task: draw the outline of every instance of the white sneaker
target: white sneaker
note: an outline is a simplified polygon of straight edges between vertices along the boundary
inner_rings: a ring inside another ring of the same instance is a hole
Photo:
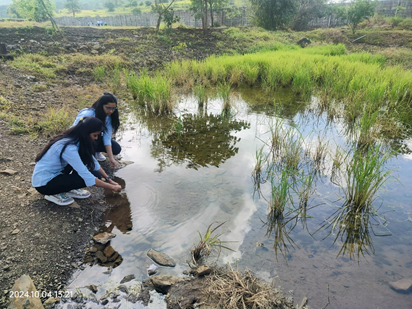
[[[99,152],[96,152],[95,155],[95,159],[96,157],[97,161],[101,161],[101,162],[106,160],[106,157]]]
[[[54,203],[61,206],[66,206],[72,204],[74,201],[74,199],[68,196],[67,193],[59,193],[61,194],[49,195],[45,195],[45,199]]]
[[[72,198],[83,199],[90,197],[91,193],[89,191],[81,189],[75,189],[68,192],[67,193],[68,196]]]

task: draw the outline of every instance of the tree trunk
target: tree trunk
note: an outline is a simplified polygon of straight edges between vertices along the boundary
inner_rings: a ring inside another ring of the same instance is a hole
[[[211,27],[214,27],[213,10],[213,8],[212,4],[213,6],[213,2],[212,0],[209,2],[210,6],[210,11],[211,23]]]
[[[207,1],[205,0],[204,3],[204,8],[203,6],[204,12],[203,16],[204,16],[203,32],[206,33],[207,29],[207,20],[208,22],[207,15]]]

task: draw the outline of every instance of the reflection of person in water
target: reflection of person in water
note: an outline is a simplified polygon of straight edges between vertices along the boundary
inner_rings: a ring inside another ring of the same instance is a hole
[[[106,198],[106,202],[113,206],[108,210],[107,210],[103,219],[104,222],[111,222],[110,226],[106,227],[106,226],[103,227],[104,231],[108,232],[112,232],[115,227],[123,233],[126,233],[132,230],[133,225],[132,222],[130,203],[126,195],[124,194],[113,194],[113,192],[107,189],[105,193]],[[115,177],[115,181],[124,189],[126,185],[124,180],[118,177]]]

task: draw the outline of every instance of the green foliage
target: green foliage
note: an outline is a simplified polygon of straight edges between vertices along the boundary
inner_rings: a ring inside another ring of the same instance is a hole
[[[64,6],[69,12],[73,14],[73,17],[75,17],[75,14],[81,12],[81,8],[79,2],[79,0],[66,0]]]
[[[49,16],[47,15],[53,15],[54,5],[50,0],[43,0],[44,5],[45,3],[46,9],[43,5],[40,0],[13,0],[12,6],[11,13],[15,12],[14,15],[18,15],[19,17],[33,20],[37,22],[42,22],[48,20]]]
[[[284,27],[289,24],[293,17],[297,9],[296,1],[291,0],[251,0],[252,9],[254,14],[254,23],[258,26],[268,30],[276,30]]]
[[[108,10],[108,12],[114,12],[115,8],[115,4],[111,1],[109,0],[107,1],[106,1],[104,5],[105,5],[105,6]]]
[[[350,6],[347,8],[345,16],[352,30],[352,31],[354,35],[359,24],[360,23],[364,20],[374,15],[375,11],[376,3],[375,1],[367,0],[356,0],[352,2],[351,2]]]
[[[232,251],[235,251],[225,245],[227,244],[234,241],[223,241],[219,239],[222,234],[214,234],[217,229],[222,226],[225,222],[222,223],[212,228],[212,226],[215,222],[209,225],[204,235],[199,232],[200,241],[196,247],[191,251],[192,259],[194,264],[197,265],[201,259],[209,255],[212,248],[225,249]]]
[[[172,28],[172,24],[180,22],[180,16],[174,16],[174,11],[173,9],[169,9],[165,11],[162,18],[165,23],[167,28],[170,29]]]
[[[141,9],[137,8],[133,8],[132,10],[132,14],[135,15],[140,15],[142,13]]]
[[[145,5],[149,7],[150,7],[152,3],[150,2],[152,1],[145,1]]]
[[[326,0],[298,0],[297,9],[296,13],[294,14],[291,26],[292,29],[299,31],[306,29],[310,21],[311,21],[317,18],[321,18],[325,16],[326,10]]]

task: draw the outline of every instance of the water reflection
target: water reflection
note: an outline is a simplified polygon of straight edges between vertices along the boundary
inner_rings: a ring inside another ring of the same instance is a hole
[[[103,219],[104,225],[100,227],[99,232],[95,235],[102,235],[102,233],[113,233],[114,228],[116,228],[124,234],[125,234],[132,230],[133,226],[130,205],[129,201],[125,193],[113,193],[112,191],[105,189],[105,202],[112,206],[105,212]],[[118,267],[123,261],[123,257],[115,249],[111,244],[110,240],[106,244],[99,243],[95,243],[86,255],[84,260],[86,264],[93,265],[97,265],[105,267],[109,267],[109,269]],[[126,185],[125,180],[115,176],[114,181],[121,185],[122,189],[125,189]]]
[[[108,226],[103,226],[100,230],[111,233],[115,227],[123,233],[125,234],[132,230],[133,227],[131,211],[129,199],[125,193],[115,194],[109,190],[105,190],[105,200],[107,204],[111,205],[111,208],[106,211],[103,217],[103,222],[107,222]],[[126,187],[126,182],[121,178],[115,176],[114,181],[117,182],[124,190]]]
[[[153,139],[151,151],[151,155],[158,159],[158,171],[161,172],[164,168],[173,164],[181,164],[186,163],[186,168],[198,169],[199,167],[212,166],[217,167],[231,157],[238,153],[238,147],[235,146],[241,139],[231,133],[235,132],[251,127],[246,121],[239,121],[231,117],[211,114],[205,115],[183,114],[180,118],[176,118],[174,125],[168,134]]]

